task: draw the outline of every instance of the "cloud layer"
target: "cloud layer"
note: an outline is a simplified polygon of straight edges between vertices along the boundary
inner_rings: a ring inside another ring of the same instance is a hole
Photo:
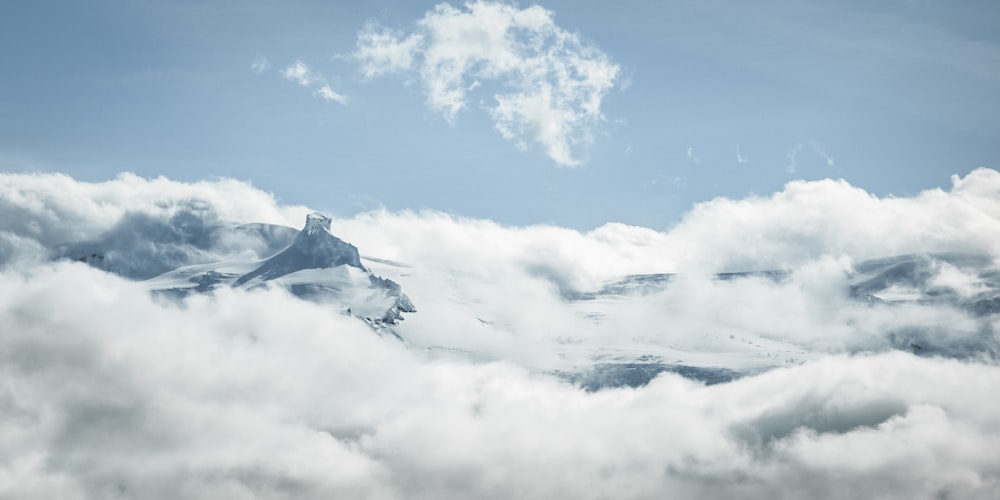
[[[930,190],[910,198],[878,198],[840,181],[792,182],[773,196],[705,202],[667,232],[612,223],[586,233],[549,226],[515,228],[437,213],[375,212],[333,221],[332,231],[379,261],[365,261],[399,282],[420,308],[400,326],[408,345],[374,335],[365,325],[328,307],[299,300],[279,290],[223,291],[175,303],[153,299],[142,285],[75,262],[50,262],[43,253],[63,243],[90,240],[181,218],[189,224],[268,222],[298,227],[308,208],[282,205],[250,185],[229,180],[190,184],[125,175],[105,183],[83,183],[61,175],[1,175],[0,190],[0,496],[15,498],[553,498],[739,497],[744,498],[990,498],[1000,486],[1000,405],[994,397],[1000,370],[988,351],[958,358],[920,357],[898,350],[888,333],[906,334],[920,324],[937,345],[996,345],[997,314],[977,316],[942,303],[876,307],[850,301],[844,275],[864,259],[907,253],[962,251],[996,258],[1000,211],[1000,173],[983,169],[954,179],[951,190]],[[588,359],[589,348],[639,349],[720,360],[755,348],[773,354],[790,345],[798,350],[772,370],[710,387],[666,372],[642,388],[585,392],[549,373],[556,360]],[[680,272],[684,275],[664,290],[619,300],[568,302],[565,291],[593,290],[624,274]],[[979,277],[940,263],[928,280],[974,294],[982,285]],[[789,271],[788,280],[714,280],[710,272],[778,268]],[[240,253],[233,243],[211,251]]]
[[[441,3],[418,20],[416,30],[408,34],[393,31],[372,23],[359,33],[354,57],[360,62],[363,74],[369,78],[395,73],[416,72],[426,91],[428,106],[454,125],[459,113],[467,107],[469,93],[486,84],[496,84],[492,102],[481,104],[490,114],[499,133],[524,149],[530,140],[541,144],[550,158],[559,165],[572,166],[580,163],[579,151],[591,143],[596,129],[605,120],[601,111],[602,100],[618,79],[619,67],[597,48],[554,23],[553,13],[537,5],[523,9],[501,2],[476,1],[462,9]]]

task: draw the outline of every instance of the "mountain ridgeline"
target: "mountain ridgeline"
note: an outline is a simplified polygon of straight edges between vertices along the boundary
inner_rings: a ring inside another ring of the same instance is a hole
[[[361,320],[378,332],[413,341],[441,311],[400,326],[405,314],[417,311],[398,283],[373,273],[363,262],[390,274],[409,265],[372,257],[361,257],[358,248],[330,233],[332,219],[317,213],[307,215],[303,229],[270,224],[225,224],[197,206],[179,209],[169,218],[130,213],[95,240],[63,244],[53,249],[54,257],[73,259],[144,284],[154,295],[177,299],[227,288],[245,290],[281,288],[302,299],[329,306]],[[722,383],[775,367],[797,364],[820,355],[816,345],[769,330],[767,324],[750,329],[723,323],[701,333],[682,329],[691,316],[676,310],[677,323],[656,324],[653,341],[633,337],[631,315],[645,307],[671,308],[684,301],[670,294],[683,276],[657,273],[627,275],[581,291],[553,282],[559,301],[550,307],[564,307],[583,322],[565,323],[609,332],[610,343],[590,345],[570,328],[557,332],[559,356],[548,371],[587,390],[643,385],[666,371],[709,384]],[[1000,271],[991,256],[955,253],[901,255],[857,262],[829,287],[827,314],[839,314],[848,329],[862,316],[884,322],[868,341],[843,346],[842,351],[849,354],[884,349],[904,350],[916,355],[968,359],[999,359],[1000,345],[995,330],[1000,309]],[[764,292],[799,286],[795,269],[717,273],[697,285],[720,295],[750,282]],[[490,308],[457,296],[450,314],[477,319],[485,334],[502,327],[488,317]],[[922,321],[919,315],[954,318],[959,321]],[[698,344],[684,345],[685,335],[698,335]],[[449,345],[423,347],[448,353]],[[413,281],[411,286],[419,290],[423,282]],[[392,276],[409,276],[407,271]]]
[[[281,277],[303,269],[313,269],[334,268],[345,265],[367,271],[361,263],[359,252],[355,246],[345,242],[329,233],[331,220],[321,214],[313,213],[307,216],[305,227],[295,237],[291,244],[275,255],[266,260],[261,266],[237,279],[234,285],[239,286],[255,279],[266,281]]]

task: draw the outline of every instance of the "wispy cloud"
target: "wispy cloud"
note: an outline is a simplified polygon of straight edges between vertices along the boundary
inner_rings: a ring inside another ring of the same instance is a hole
[[[309,86],[318,81],[318,77],[315,76],[307,65],[301,61],[297,61],[284,69],[281,74],[286,79],[297,83],[304,86]]]
[[[800,154],[804,151],[808,151],[813,153],[819,157],[828,167],[832,167],[836,164],[834,158],[826,152],[825,146],[821,143],[814,141],[810,141],[797,144],[786,153],[786,172],[790,173],[794,173],[798,170],[800,158]]]
[[[392,73],[416,72],[425,88],[428,106],[452,124],[467,106],[467,93],[487,82],[496,83],[500,91],[493,95],[493,104],[484,104],[500,134],[524,149],[530,141],[541,144],[552,161],[564,166],[579,165],[579,152],[593,141],[596,128],[605,120],[601,108],[603,97],[614,86],[620,69],[608,56],[576,34],[566,31],[554,23],[552,12],[538,6],[522,9],[500,2],[476,1],[460,9],[442,3],[418,21],[416,30],[408,35],[369,23],[359,34],[354,57],[360,62],[362,75],[369,78]]]
[[[317,92],[323,99],[340,103],[340,104],[345,105],[349,103],[347,97],[332,90],[329,85],[323,85]]]
[[[265,72],[269,69],[269,63],[266,57],[260,55],[255,57],[250,66],[252,71],[257,74],[261,74]]]
[[[336,102],[342,105],[347,105],[349,101],[347,97],[333,90],[325,77],[314,72],[303,62],[299,60],[288,66],[281,72],[282,76],[286,79],[307,87],[320,87],[315,90],[315,94],[327,101],[331,101]]]
[[[685,154],[686,159],[695,164],[695,165],[699,165],[701,162],[701,155],[696,154],[694,146],[689,146],[686,150],[686,156]]]
[[[742,164],[747,163],[749,162],[749,158],[742,154],[741,146],[738,143],[736,146],[736,159],[737,163]]]
[[[391,73],[411,70],[418,52],[422,50],[424,35],[416,33],[403,37],[403,33],[391,31],[374,23],[370,23],[358,34],[356,50],[353,55],[362,62],[362,73],[367,78],[372,78]]]

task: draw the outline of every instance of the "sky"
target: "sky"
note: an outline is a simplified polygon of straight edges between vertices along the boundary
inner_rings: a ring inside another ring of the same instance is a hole
[[[0,53],[5,73],[0,82],[0,170],[11,172],[63,172],[85,181],[109,180],[122,172],[187,181],[224,177],[247,181],[289,203],[301,203],[340,217],[375,209],[427,209],[514,225],[551,224],[586,230],[613,221],[659,229],[673,227],[694,204],[722,196],[769,195],[795,179],[841,178],[878,196],[910,196],[981,167],[996,168],[1000,146],[1000,31],[994,26],[1000,7],[986,0],[860,2],[726,1],[485,3],[262,1],[172,2],[101,0],[89,2],[9,2],[0,7]]]
[[[1000,281],[1000,37],[998,4],[992,1],[553,1],[542,4],[401,2],[41,0],[0,5],[0,497],[32,499],[533,498],[994,498],[1000,489]],[[272,224],[298,229],[316,209],[331,217],[330,233],[357,247],[368,270],[397,283],[416,308],[383,336],[340,304],[305,301],[279,286],[225,287],[177,299],[151,292],[156,282],[130,280],[116,262],[186,273],[252,267],[271,258],[279,228],[242,232],[237,224]],[[576,379],[632,363],[646,367],[692,367],[735,377],[716,385],[665,370],[644,385],[589,387]],[[81,247],[84,261],[63,257]]]

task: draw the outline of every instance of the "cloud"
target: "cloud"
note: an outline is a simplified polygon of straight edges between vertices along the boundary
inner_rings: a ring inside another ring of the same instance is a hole
[[[820,157],[827,166],[833,167],[835,163],[833,157],[827,153],[823,144],[813,141],[800,143],[795,146],[786,153],[787,164],[786,167],[786,172],[790,173],[794,173],[798,170],[799,155],[802,151],[807,149],[816,155]]]
[[[267,58],[263,56],[258,56],[254,58],[251,64],[251,69],[254,73],[259,74],[263,73],[269,69],[269,64]]]
[[[918,302],[883,308],[849,298],[846,275],[865,259],[908,253],[961,251],[997,259],[1000,224],[1000,173],[982,168],[952,180],[952,186],[904,198],[879,198],[841,181],[795,181],[770,196],[711,200],[696,207],[666,232],[614,223],[586,232],[550,226],[513,227],[433,212],[373,212],[333,220],[332,231],[357,246],[375,270],[399,282],[421,310],[399,325],[406,344],[375,335],[364,324],[322,305],[296,299],[280,290],[224,290],[174,303],[152,298],[143,286],[74,261],[51,262],[39,253],[72,242],[174,228],[171,238],[188,243],[199,227],[222,223],[267,222],[299,227],[309,208],[281,205],[269,194],[235,180],[188,183],[123,175],[109,182],[87,183],[60,175],[0,175],[0,489],[0,496],[16,498],[511,498],[705,497],[776,498],[989,498],[1000,485],[1000,406],[993,397],[1000,378],[996,357],[997,314],[975,315],[947,304]],[[733,363],[780,355],[773,368],[727,383],[708,386],[665,372],[644,387],[584,392],[551,372],[637,352]],[[624,274],[681,272],[667,288],[620,298],[568,301],[567,292],[593,291]],[[956,263],[928,266],[928,283],[975,296],[990,280]],[[711,271],[787,269],[786,279],[716,280]],[[896,348],[899,337],[914,334],[943,349],[941,356],[919,357]],[[238,243],[189,243],[220,255],[239,255]],[[960,345],[975,345],[975,355],[953,355]]]
[[[297,61],[284,69],[281,74],[286,79],[307,87],[319,87],[314,93],[327,101],[333,101],[343,105],[348,105],[348,97],[334,91],[327,82],[326,78],[313,72],[303,61]]]
[[[407,35],[369,23],[359,34],[354,57],[360,62],[362,75],[368,78],[394,73],[416,72],[425,88],[428,106],[452,124],[467,106],[467,94],[484,82],[495,83],[498,91],[493,97],[494,105],[484,104],[500,134],[524,149],[530,140],[541,144],[550,158],[561,166],[579,165],[579,151],[592,143],[595,132],[604,119],[601,107],[603,98],[616,83],[620,70],[603,52],[555,24],[552,12],[538,6],[521,9],[504,3],[479,1],[466,4],[464,10],[442,3],[418,21],[416,31]]]
[[[332,90],[329,85],[324,85],[316,92],[324,99],[330,101],[335,101],[345,106],[348,102],[347,97]]]
[[[693,146],[689,146],[686,150],[686,159],[697,165],[701,163],[701,155],[696,154],[695,150]]]
[[[996,366],[894,354],[856,357],[835,357],[709,388],[673,375],[663,375],[645,388],[587,393],[505,362],[477,364],[453,360],[431,360],[374,336],[361,325],[317,306],[274,292],[217,295],[187,302],[184,308],[154,303],[136,286],[75,264],[62,264],[24,278],[5,274],[0,298],[4,384],[0,492],[16,498],[97,497],[113,494],[125,498],[313,498],[347,496],[354,498],[655,497],[672,494],[699,497],[791,498],[836,496],[918,498],[944,494],[960,497],[987,497],[998,485],[996,423],[1000,409],[990,402],[1000,375]]]
[[[286,68],[281,72],[283,77],[289,80],[304,86],[309,86],[316,82],[320,79],[314,75],[307,65],[301,61],[297,61]]]
[[[741,148],[739,144],[737,144],[736,147],[736,161],[741,164],[749,162],[749,158],[743,155]]]
[[[372,78],[392,73],[411,70],[414,65],[414,60],[423,43],[424,37],[418,34],[413,34],[405,37],[399,32],[390,31],[374,23],[370,23],[358,34],[357,45],[354,56],[362,62],[362,73],[367,78]]]

